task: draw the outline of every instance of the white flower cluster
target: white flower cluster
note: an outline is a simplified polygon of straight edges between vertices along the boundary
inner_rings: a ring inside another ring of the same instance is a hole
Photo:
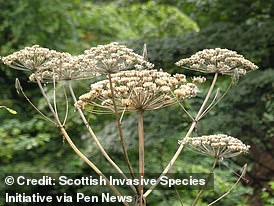
[[[43,48],[38,45],[33,45],[35,46],[25,48],[12,54],[2,58],[3,63],[13,68],[21,70],[28,70],[33,72],[29,77],[31,81],[40,80],[40,81],[53,79],[58,80],[65,80],[87,78],[92,77],[97,74],[91,61],[85,58],[85,55],[73,56],[71,54],[58,52],[54,50],[50,50],[46,48]]]
[[[211,156],[219,158],[227,158],[236,156],[242,153],[246,153],[248,152],[250,147],[249,145],[245,145],[242,141],[236,138],[223,134],[219,134],[215,135],[210,135],[206,136],[196,137],[189,138],[188,143],[190,145],[198,152],[208,156]]]
[[[134,68],[139,70],[144,69],[150,69],[154,67],[155,66],[151,63],[147,61],[141,56],[133,52],[133,50],[126,47],[115,42],[112,43],[104,45],[99,45],[90,49],[85,51],[86,57],[92,60],[93,60],[94,65],[96,65],[96,67],[97,71],[101,74],[105,74],[114,73],[119,71],[128,69],[133,67]]]
[[[112,75],[111,79],[113,83],[114,95],[114,100],[120,113],[124,110],[129,112],[136,111],[153,110],[174,104],[179,100],[196,96],[198,89],[194,83],[187,83],[186,76],[182,74],[176,74],[173,76],[166,72],[154,70],[131,70],[127,71],[121,71]],[[108,79],[97,82],[91,85],[91,91],[79,97],[79,100],[77,106],[83,109],[89,104],[103,108],[113,112],[113,99],[109,81]]]
[[[245,75],[248,70],[255,70],[259,68],[254,64],[236,52],[226,49],[217,48],[215,49],[205,49],[196,53],[188,58],[182,59],[175,64],[178,66],[188,66],[190,69],[206,73],[219,73],[232,76],[238,75]]]

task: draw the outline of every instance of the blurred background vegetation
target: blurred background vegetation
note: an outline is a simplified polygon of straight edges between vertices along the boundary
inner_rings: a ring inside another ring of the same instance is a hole
[[[224,133],[240,138],[252,146],[250,154],[236,159],[221,161],[215,176],[215,191],[207,191],[198,205],[206,205],[225,192],[235,181],[242,165],[248,163],[248,183],[244,182],[226,198],[216,205],[228,206],[235,205],[269,206],[274,204],[273,193],[274,156],[273,151],[274,137],[274,105],[273,101],[274,77],[274,28],[273,24],[274,4],[273,0],[169,0],[141,1],[127,0],[105,1],[73,0],[60,1],[56,0],[43,1],[37,0],[0,0],[0,55],[4,56],[24,47],[36,44],[53,49],[78,54],[93,46],[114,41],[122,42],[141,54],[144,42],[148,45],[148,59],[163,70],[171,72],[182,72],[189,75],[196,74],[177,67],[173,64],[181,58],[189,56],[199,50],[206,48],[226,48],[237,51],[258,65],[260,69],[241,78],[239,84],[235,85],[222,103],[218,106],[200,123],[196,132],[199,136],[203,134]],[[47,111],[46,106],[35,84],[28,82],[28,75],[12,70],[0,64],[0,104],[16,110],[18,114],[11,114],[5,109],[0,110],[0,173],[9,172],[86,172],[90,169],[78,158],[63,140],[58,131],[36,113],[21,95],[17,95],[14,85],[15,78],[19,76],[26,93],[40,109]],[[147,113],[145,117],[146,147],[146,171],[159,172],[167,163],[177,148],[177,140],[185,134],[190,121],[177,105],[166,109]],[[90,120],[107,150],[124,170],[127,171],[118,142],[113,116],[91,116]],[[85,154],[93,160],[104,171],[113,171],[99,154],[76,113],[71,110],[67,127],[73,139]],[[208,172],[213,160],[185,151],[182,156],[175,165],[173,172]],[[137,144],[136,121],[135,115],[127,115],[124,122],[125,135],[133,165],[137,168],[136,161],[138,157]],[[148,199],[149,205],[181,205],[175,191],[155,191]],[[207,84],[198,97],[186,103],[188,109],[193,115],[201,103]],[[73,83],[78,95],[87,91],[92,80]],[[189,205],[197,191],[178,191],[185,205]],[[224,77],[218,84],[222,91],[230,81]],[[212,77],[207,75],[208,83]]]

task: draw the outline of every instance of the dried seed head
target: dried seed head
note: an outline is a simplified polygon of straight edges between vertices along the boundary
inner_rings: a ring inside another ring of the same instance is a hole
[[[193,83],[204,83],[206,80],[206,78],[204,77],[193,77],[192,80]]]
[[[130,70],[128,71],[121,71],[115,74],[111,74],[112,78],[114,94],[114,98],[119,112],[122,112],[125,108],[127,112],[146,110],[154,110],[174,104],[179,100],[196,96],[198,89],[196,85],[192,83],[187,83],[185,75],[179,74],[173,76],[166,72],[154,70]],[[109,81],[108,79],[97,82],[91,85],[91,91],[79,97],[78,105],[82,108],[86,105],[89,104],[103,108],[110,111],[114,110],[112,102],[113,97],[110,88]]]
[[[92,61],[86,59],[84,55],[73,56],[68,53],[60,53],[58,58],[53,58],[49,61],[47,61],[44,65],[47,70],[43,72],[39,72],[39,73],[34,75],[38,76],[41,75],[42,79],[68,80],[74,80],[92,78],[99,75],[96,71]]]
[[[90,78],[97,74],[95,71],[94,66],[90,60],[86,59],[84,55],[74,56],[68,53],[64,53],[58,52],[54,50],[50,50],[46,48],[43,48],[38,45],[33,45],[35,46],[25,48],[12,54],[2,58],[2,61],[7,65],[13,68],[21,70],[31,71],[32,73],[29,78],[31,81],[40,80],[40,81],[53,79],[58,80],[64,80],[77,79]]]
[[[246,153],[248,152],[250,147],[249,145],[245,145],[242,141],[236,138],[223,134],[219,134],[215,135],[210,135],[206,136],[196,137],[189,138],[188,143],[192,148],[202,154],[219,158],[227,158],[236,156],[242,153]]]
[[[96,65],[96,70],[97,68],[98,73],[103,74],[115,73],[119,71],[124,70],[131,68],[134,68],[139,70],[146,69],[150,69],[154,67],[154,65],[147,61],[141,56],[133,52],[133,50],[126,47],[115,42],[105,45],[101,45],[97,46],[85,51],[86,57],[87,58],[93,61],[93,64]]]
[[[186,66],[193,70],[202,72],[207,73],[219,73],[232,76],[234,80],[237,80],[240,75],[245,75],[247,71],[259,69],[256,65],[246,59],[241,55],[237,54],[237,52],[226,49],[215,48],[217,49],[205,49],[196,53],[188,58],[182,59],[175,64],[178,66]]]
[[[13,68],[20,70],[28,70],[34,72],[36,72],[44,67],[43,64],[48,61],[52,58],[54,58],[58,56],[58,52],[54,50],[50,50],[46,48],[43,48],[38,45],[34,45],[31,47],[26,47],[23,49],[19,51],[13,53],[7,56],[2,58],[3,63]]]

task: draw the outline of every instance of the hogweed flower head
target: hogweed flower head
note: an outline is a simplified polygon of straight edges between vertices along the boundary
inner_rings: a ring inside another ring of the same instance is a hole
[[[53,79],[57,81],[62,80],[74,80],[91,78],[99,75],[96,71],[94,66],[91,61],[85,58],[85,55],[82,55],[74,56],[68,53],[59,53],[59,54],[58,58],[52,58],[52,59],[48,61],[43,65],[45,67],[39,72],[35,73],[30,76],[30,81],[35,81],[35,79],[44,79],[49,80]]]
[[[175,64],[178,66],[185,66],[193,70],[202,72],[207,73],[219,73],[232,76],[233,80],[237,81],[240,75],[244,75],[248,72],[246,71],[255,70],[259,68],[254,64],[236,52],[226,49],[217,48],[213,49],[205,49],[196,53],[188,58],[182,59]]]
[[[203,83],[207,80],[206,79],[205,77],[199,77],[201,76],[197,77],[193,77],[192,80],[193,83]]]
[[[94,65],[96,65],[96,67],[97,71],[101,74],[106,74],[115,73],[119,71],[124,70],[131,68],[140,69],[138,70],[145,69],[150,69],[154,67],[154,66],[151,62],[146,61],[144,57],[133,52],[133,50],[126,47],[115,42],[112,43],[98,46],[85,51],[86,57],[89,59],[93,60]]]
[[[35,72],[42,69],[43,68],[43,64],[51,59],[56,57],[58,56],[58,52],[54,50],[50,50],[47,48],[43,48],[38,45],[34,45],[30,47],[26,47],[23,49],[13,53],[7,56],[2,58],[3,63],[15,69],[22,70],[26,70],[30,71]]]
[[[242,141],[236,138],[223,134],[219,134],[215,135],[210,135],[206,136],[194,137],[188,139],[188,143],[191,147],[192,148],[197,151],[197,152],[207,156],[212,156],[218,158],[228,158],[236,156],[242,153],[246,153],[248,152],[250,147],[249,145],[245,145]]]
[[[117,106],[119,112],[125,111],[130,112],[137,111],[154,110],[174,104],[179,100],[196,96],[198,89],[196,84],[187,82],[185,74],[178,74],[172,75],[166,72],[154,70],[130,70],[126,71],[121,71],[112,75],[113,88],[114,92],[114,97],[112,95],[110,87],[109,80],[103,80],[91,85],[91,91],[79,97],[79,100],[77,106],[84,109],[88,104],[106,109],[110,112],[114,110],[113,101],[113,97]]]
[[[79,79],[92,77],[97,74],[91,60],[86,59],[84,55],[74,56],[68,53],[62,52],[58,52],[54,50],[50,50],[46,48],[43,48],[38,45],[33,45],[35,46],[25,48],[12,54],[2,58],[3,63],[15,69],[31,71],[32,73],[29,78],[31,82],[32,81],[40,80],[40,81],[53,79],[58,80],[62,80]]]

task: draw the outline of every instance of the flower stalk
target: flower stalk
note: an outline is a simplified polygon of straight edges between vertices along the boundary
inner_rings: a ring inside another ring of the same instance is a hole
[[[237,180],[232,186],[229,190],[217,199],[210,203],[208,206],[210,206],[214,204],[222,199],[228,195],[238,184],[243,177],[244,179],[244,177],[246,173],[247,168],[247,164],[246,163],[243,167],[243,168],[242,172],[240,176]]]
[[[2,58],[3,63],[15,69],[32,72],[29,77],[30,81],[37,82],[43,96],[45,98],[53,118],[49,118],[36,107],[25,94],[17,78],[16,85],[17,92],[21,91],[31,105],[47,120],[56,125],[75,153],[91,167],[96,173],[104,178],[110,188],[117,196],[121,195],[115,186],[111,185],[108,179],[75,145],[64,127],[69,113],[68,100],[65,89],[66,109],[63,124],[60,120],[57,109],[56,94],[56,82],[65,80],[77,110],[85,126],[104,157],[123,178],[128,179],[126,175],[110,157],[101,144],[88,122],[82,110],[89,104],[98,108],[93,110],[94,113],[100,114],[114,113],[125,160],[132,178],[135,179],[133,170],[129,159],[122,128],[122,120],[125,112],[136,112],[138,116],[139,168],[139,185],[130,185],[136,196],[135,206],[146,206],[146,198],[160,182],[161,178],[168,173],[187,144],[203,155],[213,156],[215,159],[209,175],[206,180],[205,184],[198,193],[192,205],[196,205],[204,191],[219,159],[233,157],[248,152],[250,146],[244,144],[241,140],[224,134],[210,135],[205,135],[198,137],[190,137],[199,121],[205,116],[222,100],[229,90],[232,84],[236,83],[241,75],[245,75],[247,72],[258,69],[256,65],[234,51],[219,48],[202,50],[188,58],[179,60],[176,65],[204,73],[213,73],[214,77],[201,106],[194,119],[182,104],[185,99],[195,97],[199,91],[196,84],[205,82],[205,77],[192,77],[192,83],[188,82],[185,74],[178,74],[172,75],[161,70],[151,69],[155,66],[146,60],[147,53],[145,45],[143,56],[138,55],[125,46],[117,43],[111,43],[106,45],[100,45],[85,51],[83,55],[74,56],[68,53],[51,50],[36,45],[26,48]],[[145,173],[144,111],[155,110],[178,103],[193,121],[183,138],[179,141],[180,145],[156,182],[145,192],[142,184]],[[81,95],[77,101],[71,84],[71,80],[91,78],[98,75],[107,75],[107,79],[93,83],[89,92]],[[217,89],[215,96],[211,98],[219,74],[231,76],[232,80],[223,95],[219,98],[219,89]],[[41,83],[45,81],[53,83],[53,102],[51,103]],[[225,197],[238,183],[246,171],[246,164],[242,175],[228,192],[210,204],[211,205]],[[132,68],[135,70],[122,71]],[[123,202],[126,206],[130,204]]]
[[[85,116],[80,108],[76,107],[76,108],[80,115],[83,122],[87,128],[89,132],[96,144],[99,149],[103,155],[107,160],[116,170],[124,179],[128,179],[128,178],[115,162],[114,162],[105,150],[101,144],[99,140],[93,131],[88,122]],[[74,102],[75,105],[77,101],[77,100],[71,84],[71,81],[67,81],[67,84]],[[135,192],[136,192],[136,188],[134,186],[130,185],[131,189]]]
[[[204,100],[198,112],[187,133],[185,136],[182,140],[187,140],[195,128],[206,105],[212,93],[218,77],[218,73],[215,73],[215,74],[210,87]],[[185,146],[184,142],[183,144],[182,142],[174,155],[166,167],[163,171],[159,178],[157,179],[156,184],[153,185],[145,192],[144,197],[147,197],[155,188],[160,182],[160,179],[169,172],[172,167],[177,159],[178,157],[181,153]]]
[[[144,189],[144,185],[142,185],[141,181],[144,177],[144,172],[145,174],[144,167],[145,163],[144,156],[145,153],[144,148],[144,129],[143,118],[143,114],[144,112],[142,110],[138,112],[138,127],[139,145],[139,179],[141,184],[139,185],[140,199],[139,197],[140,205],[141,206],[145,205],[144,204],[143,198]]]
[[[92,168],[97,174],[101,176],[106,180],[107,184],[110,188],[117,196],[121,196],[121,194],[114,186],[110,184],[110,182],[106,176],[97,168],[97,166],[92,163],[77,147],[73,142],[66,131],[64,127],[60,121],[59,118],[50,102],[48,97],[45,92],[43,87],[40,81],[37,78],[37,83],[40,89],[42,94],[46,101],[50,110],[54,117],[57,123],[57,125],[62,134],[69,144],[76,154]],[[130,205],[126,202],[122,203],[126,206]]]
[[[113,85],[111,74],[109,72],[108,77],[108,78],[110,86],[110,92],[111,90],[113,104],[115,117],[116,119],[118,129],[121,143],[124,155],[125,160],[127,164],[129,171],[133,179],[134,179],[134,173],[129,159],[127,150],[122,129],[122,123],[121,123],[117,107],[115,100],[114,90]]]
[[[219,158],[217,157],[216,157],[212,166],[210,173],[207,177],[204,185],[203,185],[201,189],[197,195],[193,203],[192,202],[192,206],[195,206],[197,203],[199,199],[203,193],[207,185],[208,184],[213,173]]]

